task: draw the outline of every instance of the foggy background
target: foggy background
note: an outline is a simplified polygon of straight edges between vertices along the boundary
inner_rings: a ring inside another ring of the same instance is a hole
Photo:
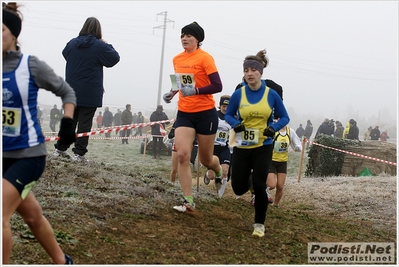
[[[398,3],[387,1],[330,1],[211,1],[102,1],[40,2],[22,2],[23,21],[22,30],[19,40],[23,53],[35,55],[50,65],[60,77],[64,77],[65,61],[61,53],[67,42],[77,36],[87,17],[93,16],[99,19],[102,25],[103,38],[119,52],[121,60],[114,68],[104,69],[104,84],[105,90],[103,106],[97,110],[102,112],[107,105],[114,114],[118,106],[122,111],[127,103],[131,104],[133,112],[142,111],[148,121],[150,113],[156,109],[159,85],[161,80],[161,102],[170,119],[175,116],[178,96],[169,104],[163,102],[162,97],[171,87],[169,75],[173,73],[172,57],[183,51],[180,41],[181,28],[195,20],[205,29],[205,38],[202,48],[214,57],[223,85],[223,92],[214,95],[217,105],[222,94],[231,95],[243,76],[243,59],[248,55],[254,55],[264,47],[270,60],[269,66],[264,70],[263,78],[271,79],[283,86],[283,99],[291,118],[290,127],[296,129],[301,122],[305,128],[308,118],[313,122],[314,133],[325,118],[342,121],[344,126],[352,118],[357,121],[361,140],[365,130],[370,126],[379,125],[381,131],[387,129],[391,140],[397,137],[398,59]],[[40,90],[38,103],[41,107],[49,109],[55,104],[61,106],[61,100],[45,90]],[[161,67],[164,27],[166,21],[163,63]]]

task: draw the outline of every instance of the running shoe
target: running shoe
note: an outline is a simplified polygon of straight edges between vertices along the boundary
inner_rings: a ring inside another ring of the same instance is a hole
[[[204,177],[204,184],[207,185],[210,183],[210,180],[208,176],[207,177],[207,172],[206,170]]]
[[[272,199],[269,191],[269,187],[266,188],[267,199],[268,197],[268,202],[269,204],[273,203],[273,199]]]
[[[255,194],[252,194],[250,202],[250,205],[253,206],[255,205]]]
[[[256,223],[253,225],[254,229],[254,230],[252,234],[254,236],[262,237],[264,236],[265,228],[263,224]]]
[[[85,156],[80,155],[76,154],[71,158],[75,161],[80,162],[88,162],[90,161],[86,159]]]
[[[56,157],[64,157],[71,158],[71,157],[67,151],[63,151],[56,149],[55,149],[53,153],[53,156]]]
[[[222,181],[222,185],[220,189],[219,191],[218,189],[218,195],[221,199],[223,195],[227,186],[227,178],[224,178]]]
[[[180,212],[186,212],[186,211],[190,212],[194,212],[195,210],[195,203],[190,204],[186,199],[185,199],[181,205],[175,206],[172,208]]]
[[[74,264],[73,260],[69,255],[65,254],[65,265],[73,265]]]
[[[222,180],[221,178],[217,178],[217,176],[214,180],[214,188],[218,191],[221,189],[222,185]]]

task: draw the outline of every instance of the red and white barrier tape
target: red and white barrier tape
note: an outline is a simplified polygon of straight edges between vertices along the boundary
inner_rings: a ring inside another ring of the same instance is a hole
[[[115,132],[118,131],[144,127],[159,124],[165,123],[169,122],[172,123],[176,120],[174,119],[170,120],[165,120],[153,122],[135,124],[118,126],[106,128],[100,130],[83,133],[76,134],[76,138],[82,137],[86,137],[92,135]],[[45,141],[47,142],[51,141],[55,141],[59,139],[58,135],[53,137],[46,137]]]
[[[90,137],[90,140],[116,140],[129,139],[127,140],[135,139],[139,140],[144,139],[149,139],[151,137],[161,137],[163,138],[165,136],[159,135],[145,134],[147,135],[140,136],[136,136],[122,137],[118,136],[112,137]]]
[[[377,158],[364,155],[352,152],[339,149],[331,147],[326,146],[312,141],[308,140],[305,138],[304,137],[304,141],[310,143],[308,144],[313,144],[322,147],[334,150],[348,154],[361,157],[364,158],[369,159],[380,162],[397,166],[397,164],[396,162],[392,162],[380,159]]]

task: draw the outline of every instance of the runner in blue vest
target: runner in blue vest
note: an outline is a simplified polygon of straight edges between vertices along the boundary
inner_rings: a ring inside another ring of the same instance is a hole
[[[2,191],[2,214],[3,220],[2,243],[2,264],[9,264],[12,247],[12,235],[10,221],[14,212],[18,212],[26,223],[37,240],[51,258],[54,264],[73,264],[72,259],[62,251],[54,235],[54,231],[48,221],[43,215],[41,207],[31,190],[39,179],[45,168],[47,151],[44,137],[37,117],[38,109],[38,94],[39,88],[43,88],[61,97],[64,110],[63,118],[61,120],[59,135],[59,143],[70,146],[75,140],[74,123],[72,119],[76,102],[76,97],[73,89],[44,62],[33,56],[21,53],[18,43],[18,39],[22,26],[22,22],[18,4],[14,3],[3,4],[3,58],[3,91],[2,108],[3,112],[2,129],[3,172]]]

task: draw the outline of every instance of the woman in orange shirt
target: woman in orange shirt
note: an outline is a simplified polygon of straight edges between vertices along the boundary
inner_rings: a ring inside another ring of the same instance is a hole
[[[184,197],[183,202],[179,205],[173,208],[181,212],[196,210],[192,194],[192,175],[190,163],[190,157],[194,139],[197,137],[199,153],[199,162],[216,173],[215,184],[216,188],[220,189],[221,185],[222,169],[219,163],[219,159],[213,155],[213,147],[216,133],[218,126],[218,118],[213,95],[222,91],[222,84],[219,74],[212,56],[200,48],[201,43],[204,39],[204,30],[196,21],[182,28],[181,33],[181,41],[184,51],[175,56],[173,59],[177,87],[164,95],[163,98],[166,103],[170,103],[174,95],[179,93],[178,108],[178,112],[176,118],[175,141],[175,146],[178,159],[178,174]]]

